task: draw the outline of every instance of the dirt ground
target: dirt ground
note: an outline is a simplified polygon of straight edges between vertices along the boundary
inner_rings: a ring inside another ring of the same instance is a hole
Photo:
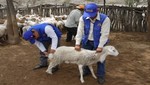
[[[25,41],[23,39],[20,44],[16,45],[12,45],[0,46],[0,85],[98,85],[97,80],[94,79],[91,75],[84,78],[86,83],[82,84],[81,84],[79,78],[79,73],[77,65],[71,64],[61,64],[58,71],[52,75],[49,75],[45,72],[47,68],[43,68],[38,70],[32,70],[35,65],[38,64],[39,60],[39,50],[33,45],[29,45],[31,44]],[[150,43],[145,41],[145,34],[143,33],[122,33],[118,32],[120,33],[111,33],[110,36],[110,45],[112,45],[116,47],[120,53],[117,57],[108,56],[106,60],[106,81],[104,85],[150,85]],[[68,43],[64,42],[65,37],[63,36],[61,43],[61,45],[72,46],[74,46],[74,42]],[[94,66],[95,74],[96,72],[96,63]]]

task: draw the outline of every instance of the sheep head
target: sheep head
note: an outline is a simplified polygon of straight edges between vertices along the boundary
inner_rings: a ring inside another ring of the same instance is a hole
[[[104,51],[106,51],[108,55],[117,56],[118,56],[119,53],[117,49],[113,46],[106,46],[103,48],[107,50]]]
[[[100,57],[100,62],[103,63],[108,55],[114,56],[118,56],[119,53],[117,49],[113,46],[105,46],[103,49],[102,53]]]

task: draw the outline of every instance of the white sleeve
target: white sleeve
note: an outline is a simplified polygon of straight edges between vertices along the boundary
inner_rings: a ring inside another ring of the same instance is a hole
[[[41,51],[43,52],[47,50],[46,49],[42,43],[36,40],[35,39],[35,43],[34,43],[40,50]]]
[[[45,32],[48,38],[49,36],[52,40],[51,49],[54,49],[54,51],[57,47],[58,42],[58,38],[55,32],[51,26],[47,25],[45,28]]]
[[[97,46],[103,48],[104,45],[107,41],[109,36],[110,30],[110,19],[107,17],[104,21],[101,28],[101,36],[99,41],[100,41],[99,45]]]
[[[77,29],[77,33],[75,38],[76,40],[76,45],[80,45],[84,32],[84,22],[82,16],[81,16],[79,20],[79,24]]]

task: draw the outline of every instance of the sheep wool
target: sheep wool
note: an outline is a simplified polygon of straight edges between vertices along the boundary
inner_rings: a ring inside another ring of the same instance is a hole
[[[50,62],[48,69],[46,71],[47,73],[52,74],[52,68],[59,64],[63,63],[64,62],[77,64],[79,68],[80,74],[80,79],[81,83],[84,83],[83,75],[83,71],[82,67],[85,65],[87,65],[89,68],[91,72],[93,77],[96,79],[96,77],[93,70],[92,65],[93,64],[99,62],[99,61],[103,63],[108,55],[116,56],[120,53],[114,48],[116,47],[110,46],[106,46],[104,47],[102,52],[100,53],[96,53],[96,51],[95,51],[84,49],[82,47],[81,51],[76,51],[74,47],[60,46],[62,47],[59,47],[57,48],[55,53],[53,54],[49,54],[49,56],[48,56],[51,61]]]

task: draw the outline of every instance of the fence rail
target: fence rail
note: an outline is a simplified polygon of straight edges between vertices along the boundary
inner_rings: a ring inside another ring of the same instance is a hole
[[[107,14],[109,17],[111,21],[111,31],[115,31],[128,32],[147,32],[147,8],[145,7],[140,8],[132,7],[127,7],[111,6],[106,6],[105,9],[101,6],[98,8],[100,8],[100,12],[103,13]],[[64,14],[68,15],[72,9],[73,10],[76,7],[74,6],[68,6],[56,5],[58,6],[54,5],[39,5],[41,6],[29,7],[25,9],[26,8],[19,9],[22,11],[22,15],[28,14],[32,14],[34,13],[39,15],[43,17],[47,16],[48,18],[51,14],[54,15],[64,15]],[[0,18],[4,18],[4,17],[6,14],[6,9],[0,9]]]
[[[28,14],[33,14],[34,13],[39,15],[43,17],[47,16],[48,18],[51,14],[54,15],[64,15],[65,13],[67,16],[70,12],[72,10],[76,7],[74,6],[68,6],[56,5],[58,6],[54,5],[40,5],[40,6],[25,8],[27,9],[19,9],[21,10],[23,15]]]
[[[122,7],[112,6],[108,6],[110,7],[106,7],[106,11],[105,12],[110,18],[112,24],[111,25],[111,30],[114,31],[118,31],[133,32],[147,32],[147,8],[143,7],[142,8],[128,7]]]

